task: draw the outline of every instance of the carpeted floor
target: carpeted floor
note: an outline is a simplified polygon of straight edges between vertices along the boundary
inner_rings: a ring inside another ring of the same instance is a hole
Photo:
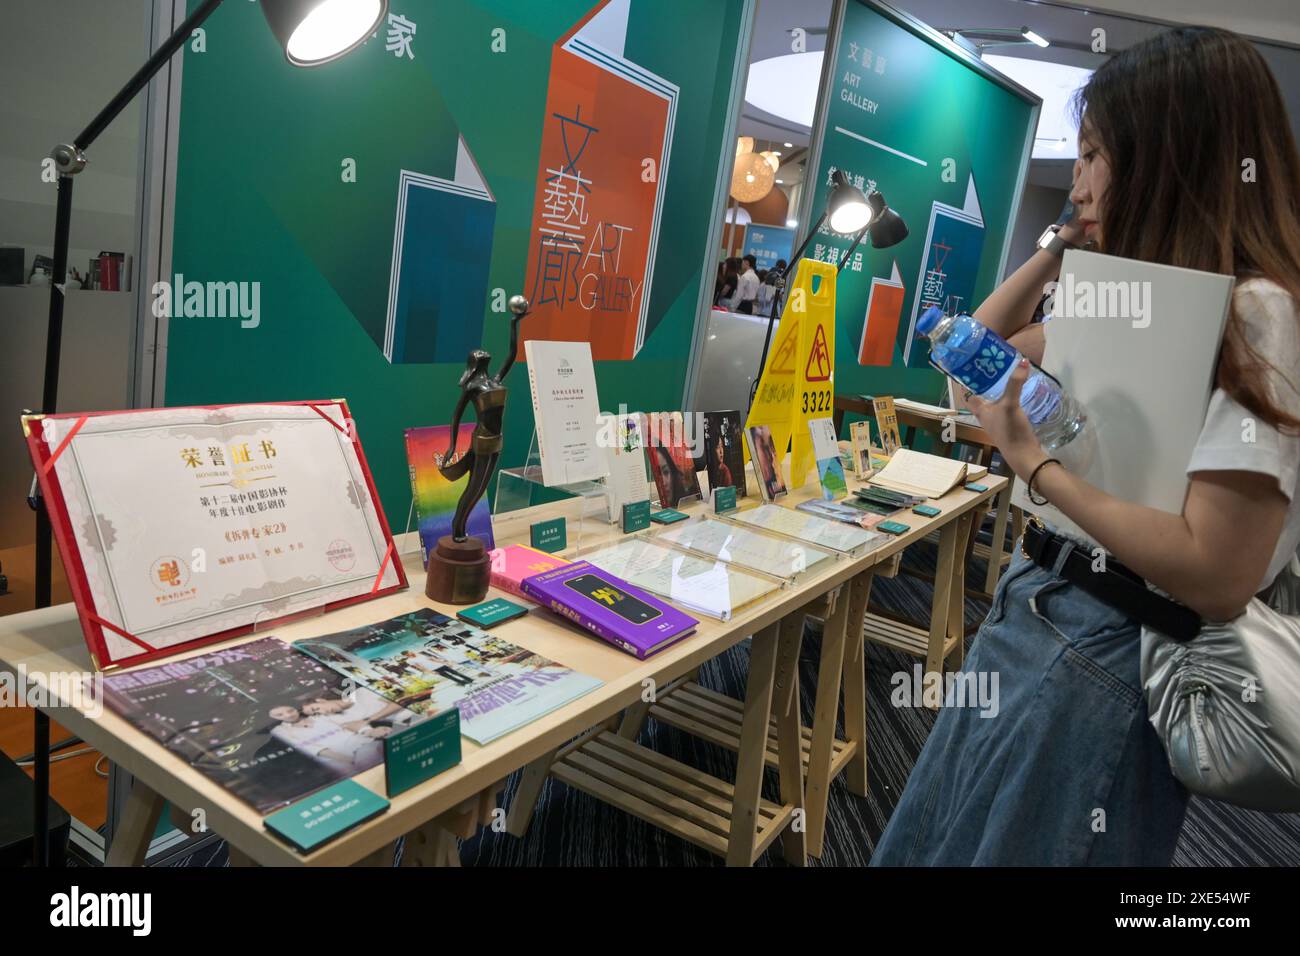
[[[528,833],[521,839],[487,830],[463,845],[460,859],[465,866],[720,866],[720,859],[552,779],[545,786]],[[929,710],[890,707],[890,676],[900,670],[910,671],[916,659],[870,643],[867,651],[869,765],[869,796],[853,796],[838,779],[831,790],[824,854],[811,865],[859,866],[867,863],[935,718]],[[1269,816],[1195,798],[1192,803],[1174,862],[1178,866],[1300,865],[1300,814]],[[727,780],[734,777],[735,755],[651,720],[640,741],[661,753]],[[894,579],[878,579],[873,585],[872,603],[918,619],[928,617],[931,589],[924,580],[904,574]],[[750,645],[746,641],[701,669],[701,683],[720,692],[743,699]],[[809,633],[804,642],[800,665],[803,720],[810,723],[819,644],[817,636]],[[921,573],[935,572],[935,549],[925,543],[908,549],[904,565]],[[183,865],[222,866],[227,857],[223,846],[197,854]],[[969,625],[983,620],[988,603],[967,598],[965,610]],[[983,581],[984,564],[976,560],[969,565],[968,581]],[[759,865],[781,865],[779,846],[769,851]],[[776,798],[776,773],[768,770],[764,793]],[[517,773],[509,782],[503,805],[508,807],[518,781]]]

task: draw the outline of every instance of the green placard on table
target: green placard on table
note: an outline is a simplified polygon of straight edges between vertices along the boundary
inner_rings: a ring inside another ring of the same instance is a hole
[[[662,509],[651,513],[650,520],[656,523],[663,524],[671,524],[688,518],[688,515],[680,511],[673,509]]]
[[[735,486],[720,486],[713,491],[715,513],[723,513],[734,511],[737,506],[737,494]]]
[[[556,553],[564,549],[567,545],[566,518],[560,517],[552,520],[534,523],[530,527],[530,536],[531,546],[539,550],[549,553]]]
[[[388,801],[348,778],[264,818],[265,827],[285,840],[301,852],[307,853],[336,838],[348,830],[386,811],[390,805]]]
[[[980,493],[987,491],[989,489],[986,485],[976,482],[970,482],[965,485],[965,489],[973,492]]]
[[[651,508],[649,500],[627,503],[622,506],[622,529],[625,534],[643,530],[649,527],[651,520]]]
[[[459,711],[453,707],[411,727],[390,735],[384,740],[385,762],[385,783],[389,797],[395,796],[458,764],[461,759]]]
[[[501,598],[497,598],[458,611],[456,616],[460,619],[484,629],[489,629],[495,626],[528,614],[530,609],[522,605]]]

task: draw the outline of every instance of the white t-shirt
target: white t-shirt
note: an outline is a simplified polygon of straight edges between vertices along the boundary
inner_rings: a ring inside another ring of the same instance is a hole
[[[739,278],[733,308],[746,301],[753,301],[757,296],[760,284],[757,274],[752,268],[748,268]]]
[[[1220,389],[1214,389],[1202,431],[1186,469],[1187,473],[1231,470],[1261,473],[1273,476],[1291,505],[1261,588],[1268,586],[1300,547],[1300,436],[1285,434],[1259,420]],[[1268,280],[1256,278],[1239,283],[1234,292],[1234,304],[1252,348],[1274,368],[1264,375],[1275,405],[1300,418],[1300,308],[1283,288]]]

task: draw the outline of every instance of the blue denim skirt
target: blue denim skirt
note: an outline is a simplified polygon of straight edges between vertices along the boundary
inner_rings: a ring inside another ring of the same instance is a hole
[[[944,706],[871,860],[872,865],[1082,865],[1161,866],[1170,864],[1186,810],[1187,792],[1172,776],[1162,744],[1149,724],[1139,676],[1140,625],[1018,553],[998,584],[989,614],[976,637],[963,669],[967,683],[982,678],[997,689],[995,707]]]

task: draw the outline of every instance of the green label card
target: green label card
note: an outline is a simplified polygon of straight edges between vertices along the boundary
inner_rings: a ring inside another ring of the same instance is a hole
[[[268,816],[264,820],[265,827],[284,839],[301,852],[307,853],[341,835],[348,830],[386,811],[390,803],[349,778],[320,791],[307,798]]]
[[[650,520],[656,523],[663,524],[670,524],[687,519],[688,515],[680,511],[673,509],[661,509],[650,514]]]
[[[970,482],[965,485],[966,490],[969,490],[973,492],[980,493],[984,492],[988,490],[987,486],[983,484],[975,482]]]
[[[567,545],[566,519],[562,517],[548,521],[538,522],[530,526],[530,538],[532,547],[548,553],[555,553],[564,549]]]
[[[649,527],[651,520],[651,503],[647,500],[638,502],[624,504],[622,508],[622,529],[625,534],[643,530]]]
[[[713,490],[715,513],[723,513],[733,511],[737,508],[737,497],[736,488],[732,486],[723,486]]]
[[[414,726],[392,734],[384,740],[385,750],[385,783],[390,798],[407,790],[460,763],[461,753],[459,710],[453,707]]]
[[[456,616],[460,619],[484,629],[489,629],[497,625],[529,613],[529,608],[504,599],[498,598],[458,611]]]

